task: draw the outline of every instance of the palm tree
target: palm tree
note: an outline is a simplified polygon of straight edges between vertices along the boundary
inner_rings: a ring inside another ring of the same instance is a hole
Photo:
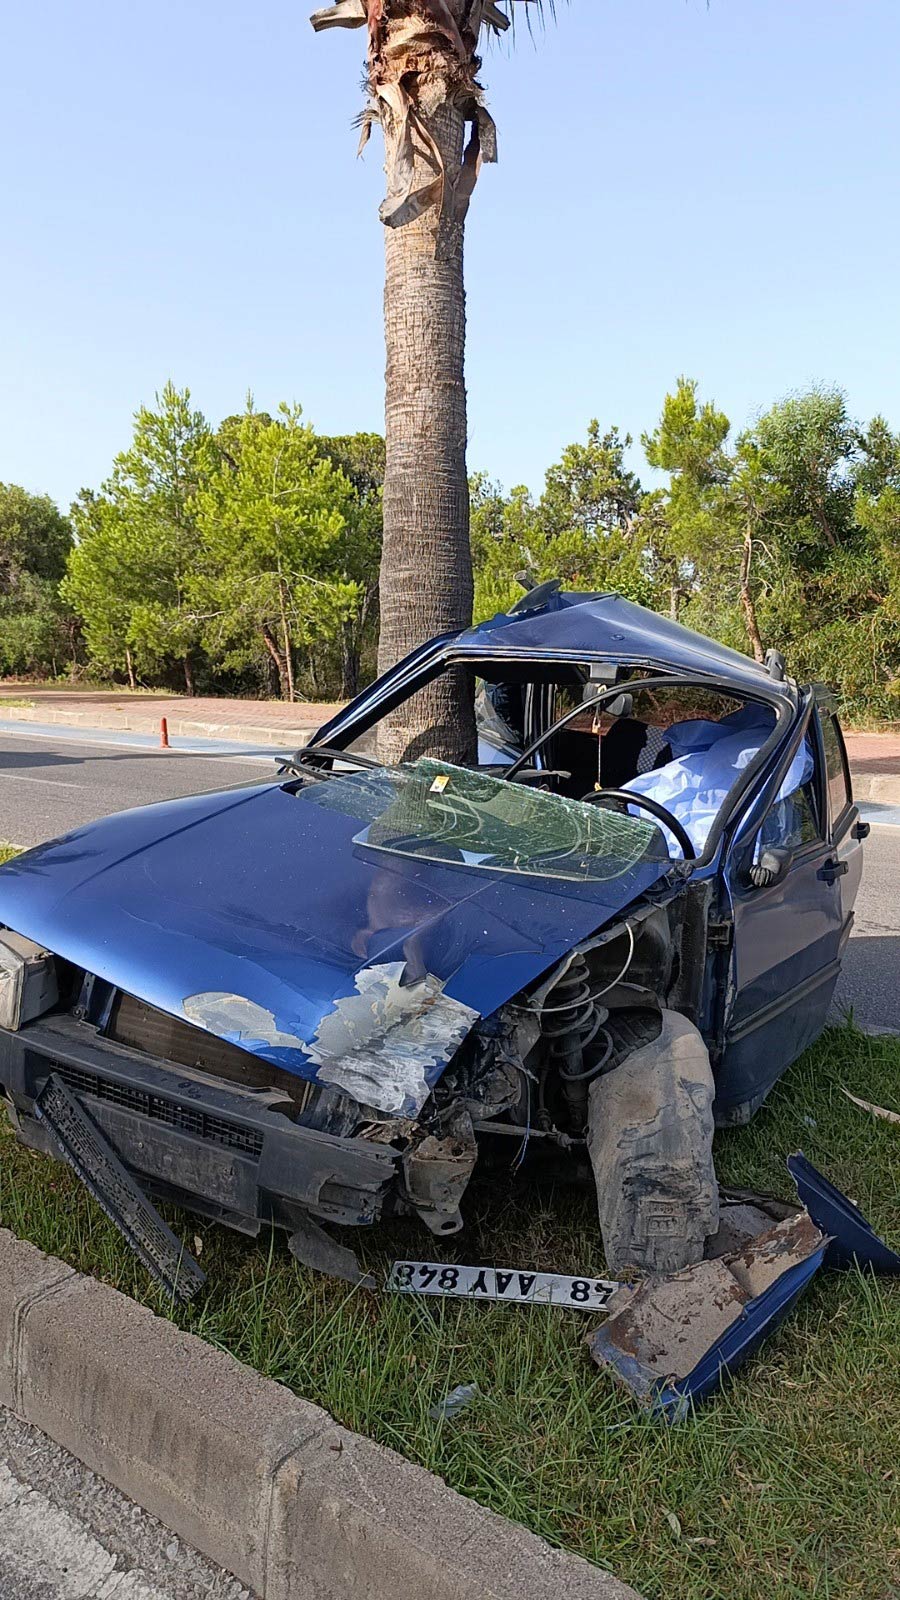
[[[496,161],[496,132],[477,80],[480,36],[507,30],[511,18],[491,0],[339,0],[311,17],[313,28],[368,28],[367,104],[360,118],[362,150],[376,122],[384,135],[387,194],[379,213],[385,228],[386,271],[384,305],[386,352],[384,539],[380,580],[381,622],[378,670],[383,671],[428,637],[469,624],[472,616],[472,582],[466,454],[464,231],[467,207],[482,163]],[[462,763],[474,757],[475,735],[471,694],[461,679],[437,681],[396,713],[381,733],[380,754],[385,761],[429,751]]]

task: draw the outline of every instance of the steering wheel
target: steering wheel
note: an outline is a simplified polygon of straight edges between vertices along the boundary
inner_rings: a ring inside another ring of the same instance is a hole
[[[682,824],[666,807],[649,797],[622,789],[606,788],[599,790],[593,790],[581,797],[582,803],[601,804],[610,800],[646,809],[673,834],[681,848],[685,860],[696,860],[696,852],[690,838]]]

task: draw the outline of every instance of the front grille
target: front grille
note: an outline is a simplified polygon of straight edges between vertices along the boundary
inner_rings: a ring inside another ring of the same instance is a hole
[[[242,1087],[279,1092],[291,1104],[287,1114],[294,1117],[304,1110],[315,1090],[310,1082],[196,1026],[185,1022],[120,991],[116,995],[105,1034],[107,1038],[165,1061],[177,1063],[217,1078],[240,1083]]]
[[[201,1108],[174,1101],[136,1086],[121,1084],[84,1069],[64,1063],[55,1064],[54,1070],[76,1093],[127,1109],[156,1122],[224,1147],[258,1158],[262,1151],[263,1137],[258,1131],[242,1127]]]

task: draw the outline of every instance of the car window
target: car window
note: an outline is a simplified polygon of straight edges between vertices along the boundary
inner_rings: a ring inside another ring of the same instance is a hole
[[[780,790],[763,823],[757,845],[757,858],[762,848],[776,846],[797,849],[825,837],[818,798],[821,788],[819,777],[820,758],[812,739],[806,738],[794,761]]]
[[[352,843],[392,854],[485,870],[598,883],[622,877],[640,862],[669,862],[661,831],[653,823],[490,777],[424,756],[411,764],[335,776],[296,792],[299,802],[339,812],[361,826],[353,833]]]
[[[843,748],[843,743],[833,716],[824,713],[821,717],[821,728],[825,754],[827,785],[831,818],[836,820],[851,802],[851,795]]]

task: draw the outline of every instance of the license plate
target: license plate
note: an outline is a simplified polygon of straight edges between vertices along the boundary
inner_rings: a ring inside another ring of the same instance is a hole
[[[610,1297],[621,1285],[611,1280],[507,1269],[408,1261],[398,1261],[393,1264],[387,1288],[398,1293],[433,1295],[491,1302],[554,1305],[596,1313],[605,1310]]]

